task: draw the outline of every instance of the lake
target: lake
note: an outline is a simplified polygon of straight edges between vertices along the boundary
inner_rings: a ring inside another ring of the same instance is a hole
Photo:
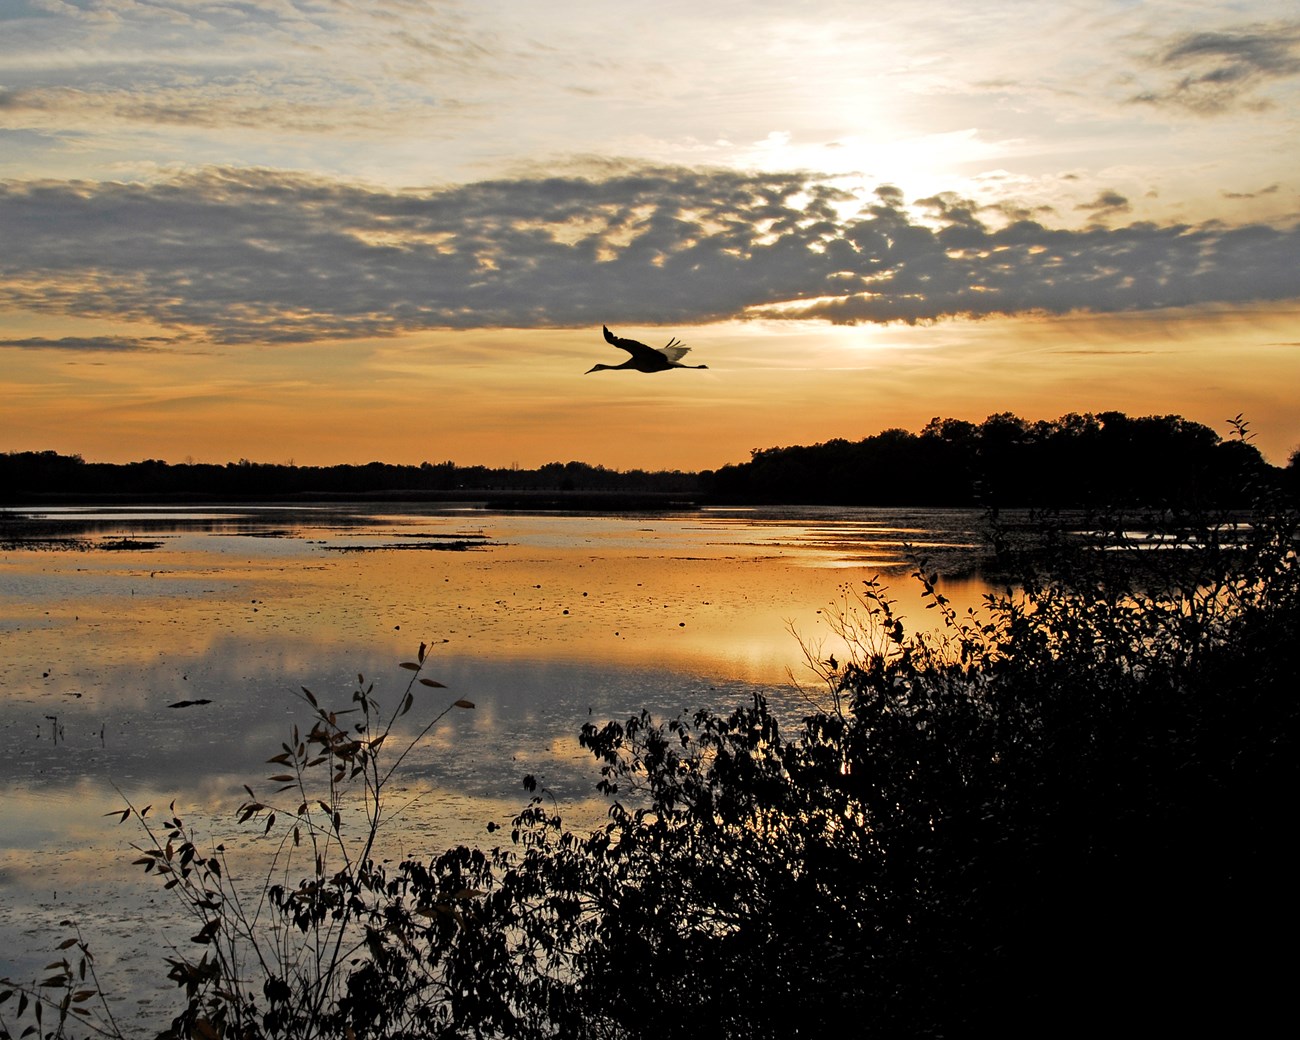
[[[267,760],[309,712],[296,692],[305,685],[326,705],[348,707],[360,674],[387,707],[399,702],[420,643],[431,645],[424,674],[447,689],[420,687],[404,732],[414,733],[454,698],[475,706],[449,714],[402,766],[392,793],[412,803],[394,829],[389,855],[427,856],[458,842],[490,846],[526,799],[520,778],[531,773],[552,793],[565,820],[584,828],[599,822],[604,806],[594,798],[595,765],[576,740],[583,722],[628,717],[646,708],[663,718],[704,708],[725,711],[760,694],[792,725],[824,690],[804,654],[845,656],[830,622],[865,579],[880,576],[911,626],[929,625],[905,545],[930,558],[955,606],[977,605],[988,588],[980,576],[979,513],[971,511],[789,507],[608,515],[487,512],[472,505],[75,507],[0,510],[0,855],[0,976],[34,978],[66,933],[59,921],[77,919],[112,987],[140,1008],[172,1011],[175,1000],[152,995],[168,942],[185,943],[169,894],[129,865],[139,832],[106,816],[124,805],[169,804],[216,841],[237,842],[234,814],[245,784],[269,791]],[[256,858],[256,840],[236,843]]]

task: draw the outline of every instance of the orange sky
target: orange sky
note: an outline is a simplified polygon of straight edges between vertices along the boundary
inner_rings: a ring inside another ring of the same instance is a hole
[[[725,323],[694,329],[695,353],[711,366],[704,372],[582,374],[594,360],[618,360],[593,330],[501,330],[411,334],[387,340],[117,359],[16,352],[0,386],[7,398],[4,425],[8,450],[50,448],[108,462],[157,457],[219,462],[243,458],[304,464],[383,461],[535,466],[574,458],[620,468],[711,468],[745,459],[752,448],[865,436],[891,426],[918,430],[934,415],[979,419],[1005,409],[1034,420],[1076,411],[1120,410],[1135,414],[1182,414],[1227,434],[1226,418],[1246,414],[1266,456],[1280,465],[1300,440],[1295,388],[1300,386],[1300,350],[1286,340],[1300,321],[1296,308],[1272,307],[1216,314],[957,321],[935,326],[835,327]]]
[[[620,468],[708,468],[745,459],[752,448],[866,436],[893,425],[917,430],[933,416],[1053,418],[1068,411],[1183,415],[1226,433],[1227,418],[1243,412],[1267,458],[1279,464],[1300,444],[1300,19],[1257,0],[1227,9],[1174,2],[952,3],[823,3],[814,12],[777,3],[644,5],[575,3],[544,16],[532,5],[415,4],[383,11],[321,1],[256,9],[218,0],[49,6],[23,0],[6,6],[0,65],[0,450],[60,450],[96,460],[363,462],[371,460],[529,466],[573,459]],[[600,338],[600,324],[657,346],[678,335],[708,371],[583,373],[624,357]],[[1027,33],[1053,46],[1023,48]]]

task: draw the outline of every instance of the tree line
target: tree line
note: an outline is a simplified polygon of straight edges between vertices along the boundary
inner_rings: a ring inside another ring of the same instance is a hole
[[[255,462],[245,459],[224,464],[188,463],[173,464],[156,459],[120,464],[85,461],[81,456],[46,451],[0,454],[0,500],[15,502],[32,498],[120,497],[137,499],[148,496],[191,498],[287,499],[323,496],[439,497],[478,496],[485,493],[542,491],[551,492],[696,493],[699,483],[698,474],[675,471],[619,471],[575,461],[548,463],[536,469],[459,466],[451,461],[405,465],[377,462],[315,466]]]
[[[1300,448],[1285,469],[1268,464],[1251,443],[1246,423],[1238,418],[1226,439],[1210,427],[1173,415],[1134,417],[1114,411],[1031,421],[1004,411],[979,422],[935,417],[918,434],[894,427],[856,441],[837,439],[811,445],[754,449],[748,461],[699,472],[618,470],[576,461],[548,463],[535,469],[460,466],[451,461],[405,465],[372,462],[360,465],[300,466],[289,463],[170,463],[156,459],[120,464],[88,462],[78,455],[28,451],[0,454],[0,500],[163,497],[285,499],[319,496],[497,497],[512,493],[611,495],[671,496],[703,503],[790,503],[863,505],[1089,507],[1103,503],[1191,507],[1244,505],[1264,486],[1300,491]]]
[[[1293,483],[1298,468],[1295,454],[1287,471],[1269,465],[1250,442],[1246,424],[1240,420],[1227,440],[1210,428],[1175,415],[1133,417],[1117,412],[1066,415],[1054,420],[1028,421],[1006,411],[990,416],[979,424],[954,418],[932,419],[919,434],[893,428],[855,442],[838,439],[810,446],[776,447],[754,451],[749,462],[723,467],[711,476],[711,493],[717,500],[882,505],[1077,507],[1125,504],[1191,507],[1243,504],[1262,486]]]

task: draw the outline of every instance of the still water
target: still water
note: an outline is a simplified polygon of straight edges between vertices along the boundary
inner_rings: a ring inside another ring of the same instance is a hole
[[[781,716],[795,722],[820,690],[804,652],[843,654],[827,622],[864,579],[880,576],[913,627],[928,625],[906,545],[929,558],[956,606],[976,605],[988,589],[978,575],[978,513],[951,510],[731,509],[670,514],[606,515],[491,513],[474,507],[331,506],[0,510],[0,977],[32,978],[65,933],[58,922],[78,919],[104,970],[147,1011],[151,996],[130,979],[155,981],[173,931],[174,905],[160,887],[129,866],[137,833],[107,817],[128,797],[137,805],[170,803],[218,842],[240,834],[232,815],[246,783],[266,789],[267,764],[295,722],[311,725],[297,691],[305,685],[326,705],[348,706],[360,674],[387,706],[399,702],[420,642],[432,645],[425,674],[447,689],[419,688],[410,733],[458,697],[476,706],[450,714],[403,764],[394,793],[412,802],[394,833],[392,855],[428,855],[455,843],[495,844],[488,823],[505,824],[525,801],[520,778],[531,773],[552,792],[565,819],[581,827],[600,821],[593,764],[576,740],[583,722],[627,717],[645,708],[664,718],[705,708],[724,711],[762,692]]]

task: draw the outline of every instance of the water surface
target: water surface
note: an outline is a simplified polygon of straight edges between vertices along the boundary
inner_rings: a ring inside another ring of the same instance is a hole
[[[78,918],[107,970],[154,981],[175,917],[166,895],[127,866],[135,833],[104,818],[129,796],[137,805],[170,803],[224,841],[239,833],[231,815],[247,782],[257,787],[293,723],[307,718],[295,691],[306,685],[324,703],[347,706],[360,674],[382,702],[396,704],[411,675],[399,667],[424,642],[432,647],[425,674],[447,690],[420,688],[407,732],[414,732],[453,698],[469,699],[476,708],[449,715],[402,767],[395,792],[416,800],[393,831],[393,854],[429,855],[452,843],[497,843],[486,825],[505,823],[523,802],[522,775],[537,775],[575,825],[598,823],[593,764],[575,739],[582,724],[651,710],[661,716],[729,708],[761,692],[793,724],[819,690],[803,651],[844,654],[826,621],[864,579],[878,576],[890,586],[913,625],[931,623],[919,600],[906,544],[930,557],[945,576],[944,591],[960,606],[977,603],[987,588],[977,574],[978,515],[967,511],[768,508],[619,516],[497,513],[466,507],[238,506],[195,509],[147,506],[12,510],[0,515],[0,743],[0,975],[30,975],[45,964],[63,918]]]

